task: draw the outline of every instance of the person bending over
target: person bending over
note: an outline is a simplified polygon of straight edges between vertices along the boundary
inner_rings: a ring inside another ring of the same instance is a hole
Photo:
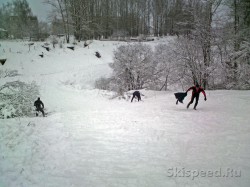
[[[141,99],[141,95],[139,91],[135,91],[133,94],[133,96],[131,100],[132,103],[133,101],[133,100],[136,96],[138,99],[138,103]]]

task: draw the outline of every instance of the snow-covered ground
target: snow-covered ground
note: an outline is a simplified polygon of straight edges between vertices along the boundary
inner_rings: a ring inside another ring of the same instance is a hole
[[[93,84],[98,77],[110,75],[111,71],[108,65],[112,60],[112,51],[123,42],[93,41],[89,48],[83,48],[83,43],[77,45],[75,51],[65,48],[56,48],[48,52],[41,47],[42,43],[35,43],[29,52],[28,46],[21,42],[1,42],[0,57],[8,59],[5,65],[0,67],[2,69],[14,69],[19,71],[20,76],[12,78],[1,78],[0,84],[16,79],[27,82],[36,81],[40,87],[41,99],[44,103],[46,108],[51,114],[45,118],[41,117],[10,119],[0,119],[0,187],[126,187],[170,187],[174,186],[185,187],[193,186],[202,187],[209,186],[246,187],[250,186],[250,125],[250,91],[207,91],[207,102],[203,101],[203,96],[201,95],[197,111],[185,107],[191,95],[184,100],[185,104],[175,105],[174,91],[162,92],[143,90],[143,102],[130,102],[126,100],[110,99],[110,93],[94,89]],[[98,59],[94,55],[97,50],[103,58]],[[44,51],[44,59],[37,56]],[[152,46],[161,41],[150,42]]]

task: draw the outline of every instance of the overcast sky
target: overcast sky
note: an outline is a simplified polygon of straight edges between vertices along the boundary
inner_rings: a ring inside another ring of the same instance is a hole
[[[39,20],[42,21],[46,21],[50,10],[50,6],[46,4],[43,3],[44,0],[25,0],[28,2],[33,14],[38,17]],[[3,3],[11,2],[14,0],[0,0],[0,5],[4,4]]]

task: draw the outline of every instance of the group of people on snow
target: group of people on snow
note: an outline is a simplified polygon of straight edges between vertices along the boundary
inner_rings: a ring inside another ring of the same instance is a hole
[[[193,109],[196,110],[197,104],[198,106],[199,97],[200,93],[203,93],[205,102],[207,99],[206,94],[203,88],[197,83],[195,85],[189,88],[186,92],[183,92],[175,93],[176,100],[177,98],[176,105],[179,102],[183,103],[184,98],[186,97],[188,92],[191,90],[192,90],[192,96],[190,101],[187,106],[187,110],[189,107],[194,101],[195,99],[195,104]],[[41,98],[39,96],[38,98],[34,103],[35,108],[36,106],[36,116],[38,116],[38,112],[42,112],[43,117],[45,117],[44,106],[43,102],[39,99]],[[131,101],[132,103],[135,97],[136,98],[137,98],[139,103],[140,100],[141,102],[141,96],[142,94],[138,91],[134,91],[133,94]]]
[[[176,103],[177,105],[179,101],[180,102],[183,103],[184,98],[186,97],[188,92],[191,90],[192,90],[192,96],[190,101],[187,106],[187,110],[189,107],[194,101],[195,99],[195,104],[193,109],[196,110],[197,104],[198,106],[199,97],[200,93],[203,93],[205,102],[207,99],[206,94],[203,88],[202,88],[197,82],[194,86],[190,87],[187,91],[183,93],[184,92],[175,93],[175,96],[177,100]],[[133,100],[136,96],[138,99],[138,103],[141,99],[141,93],[139,91],[135,91],[133,94],[133,98],[132,96],[131,102],[133,102]]]

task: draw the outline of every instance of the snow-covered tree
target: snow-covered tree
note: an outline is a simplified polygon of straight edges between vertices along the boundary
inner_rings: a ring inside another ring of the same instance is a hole
[[[201,85],[205,74],[208,75],[212,72],[212,69],[207,67],[205,63],[204,65],[204,60],[203,51],[199,44],[199,42],[195,40],[191,40],[186,38],[181,38],[183,39],[178,39],[175,44],[173,51],[175,55],[176,63],[177,68],[178,66],[178,73],[186,83],[191,84],[197,82]]]
[[[0,70],[0,78],[10,77],[14,77],[18,75],[18,71],[16,70],[12,70],[6,69],[4,70]]]
[[[0,87],[0,118],[10,118],[24,116],[32,116],[33,106],[35,100],[39,94],[39,91],[38,87],[35,83],[35,82],[30,83],[30,84],[19,81],[16,81],[12,82],[8,82],[1,86]]]
[[[113,70],[113,76],[117,86],[118,85],[119,85],[119,89],[124,90],[142,89],[143,88],[147,85],[152,82],[152,79],[154,72],[155,67],[153,63],[153,52],[150,46],[144,44],[138,43],[136,44],[132,44],[120,46],[114,53],[114,61],[110,66]]]
[[[162,90],[164,87],[164,90],[167,90],[169,84],[172,84],[177,82],[178,76],[176,76],[176,72],[177,64],[174,62],[176,62],[176,58],[173,52],[173,48],[172,44],[166,45],[168,44],[159,44],[155,47],[154,52],[154,63],[156,67],[153,79],[154,79],[154,89],[157,89]]]

